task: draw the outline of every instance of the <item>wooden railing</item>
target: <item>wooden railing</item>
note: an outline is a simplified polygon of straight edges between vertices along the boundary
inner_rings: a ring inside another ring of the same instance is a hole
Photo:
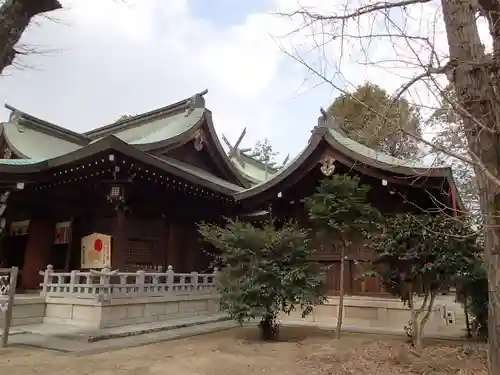
[[[86,271],[54,272],[52,265],[48,265],[45,271],[39,272],[43,277],[41,296],[92,299],[100,301],[108,301],[114,299],[150,297],[165,297],[179,295],[202,294],[209,294],[216,293],[215,277],[217,269],[211,274],[201,274],[196,272],[186,273],[175,273],[171,265],[166,272],[152,272],[138,271],[133,273],[107,269]]]

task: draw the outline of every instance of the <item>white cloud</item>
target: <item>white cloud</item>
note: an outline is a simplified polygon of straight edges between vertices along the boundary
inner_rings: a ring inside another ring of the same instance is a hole
[[[344,0],[277,0],[268,12],[249,14],[241,24],[223,27],[193,16],[187,0],[65,0],[66,9],[53,14],[62,21],[58,23],[41,20],[25,35],[24,41],[41,49],[61,49],[58,53],[46,55],[32,55],[22,61],[32,69],[10,70],[0,83],[0,99],[40,117],[81,132],[113,121],[124,114],[135,114],[165,105],[208,87],[207,105],[214,113],[216,127],[231,139],[236,139],[243,127],[248,126],[246,144],[250,145],[259,138],[269,137],[279,151],[296,153],[303,147],[318,116],[320,106],[327,106],[336,92],[328,84],[312,90],[319,82],[280,51],[273,37],[283,36],[301,24],[301,19],[287,19],[269,13],[278,9],[283,12],[295,10],[298,3],[321,13],[340,11]],[[278,40],[288,49],[295,48],[314,66],[340,86],[350,89],[368,79],[392,92],[415,73],[415,69],[394,68],[394,59],[414,59],[407,46],[399,45],[395,51],[392,43],[377,40],[368,45],[355,40],[341,50],[339,40],[329,44],[324,50],[325,56],[318,56],[316,51],[311,52],[311,29]],[[422,5],[410,14],[424,14],[401,22],[410,32],[429,33],[436,13],[435,5]],[[347,34],[354,34],[374,28],[384,30],[383,20],[366,17],[361,24],[351,23],[347,25]],[[424,102],[433,99],[421,84],[410,93],[415,101]],[[386,69],[362,61],[366,54],[372,60],[391,60]],[[442,46],[443,53],[447,52],[445,34],[437,34],[437,45]],[[425,51],[419,51],[418,56],[425,57]],[[350,8],[357,4],[350,1]]]
[[[282,118],[283,109],[290,110],[295,93],[302,83],[301,73],[287,61],[270,35],[278,34],[284,20],[267,13],[249,14],[242,24],[227,27],[211,24],[209,20],[194,17],[186,0],[163,1],[157,0],[128,0],[122,3],[110,0],[67,0],[65,10],[50,15],[59,19],[57,23],[41,20],[25,34],[24,42],[42,49],[60,49],[59,53],[48,55],[31,55],[22,62],[35,69],[10,70],[0,85],[0,98],[32,114],[81,132],[111,122],[126,113],[135,114],[165,105],[202,90],[208,87],[207,105],[212,109],[217,129],[227,134],[230,139],[235,139],[244,126],[248,126],[247,144],[251,145],[258,138],[269,137],[280,151],[296,153],[304,145],[316,120],[319,105],[312,101],[302,100],[302,108],[295,106],[296,114]],[[293,137],[283,141],[282,132],[292,130]],[[296,117],[301,121],[288,121]]]

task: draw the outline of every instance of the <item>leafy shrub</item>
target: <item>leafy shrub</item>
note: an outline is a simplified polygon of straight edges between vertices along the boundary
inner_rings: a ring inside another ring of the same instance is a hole
[[[230,219],[225,227],[209,224],[200,224],[199,231],[206,240],[214,245],[220,252],[216,257],[216,261],[221,268],[218,278],[218,285],[221,296],[221,310],[226,312],[240,324],[251,319],[260,318],[259,326],[264,340],[274,339],[278,332],[278,312],[289,314],[299,305],[304,317],[312,312],[314,305],[324,303],[324,278],[318,264],[311,260],[307,231],[300,228],[293,222],[287,222],[279,228],[270,220],[257,227],[249,223]]]

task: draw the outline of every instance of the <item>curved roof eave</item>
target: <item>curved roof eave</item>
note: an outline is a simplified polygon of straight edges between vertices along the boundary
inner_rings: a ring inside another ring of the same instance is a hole
[[[354,160],[380,170],[408,176],[445,177],[449,174],[450,167],[435,167],[396,158],[386,154],[376,151],[353,140],[333,129],[328,129],[325,135],[325,140],[330,144],[332,148]]]
[[[187,171],[181,166],[177,164],[162,160],[146,153],[130,145],[114,136],[110,135],[79,149],[64,155],[53,158],[40,161],[33,161],[29,159],[21,159],[24,163],[13,163],[16,159],[12,160],[8,159],[0,163],[0,172],[19,174],[28,174],[35,173],[57,167],[80,160],[104,151],[111,150],[117,151],[125,155],[163,170],[174,175],[184,178],[188,181],[203,186],[208,189],[228,195],[234,194],[238,189],[237,185],[233,188],[225,185],[213,182],[194,172]]]
[[[181,146],[192,140],[203,126],[206,126],[206,132],[210,138],[207,142],[210,148],[212,144],[216,152],[212,152],[213,156],[220,158],[224,166],[243,187],[250,187],[250,183],[238,170],[231,161],[225,152],[220,142],[214,126],[211,111],[207,109],[203,109],[203,111],[194,125],[188,130],[173,137],[154,142],[141,144],[134,144],[135,146],[144,151],[152,152],[152,151],[175,146]]]
[[[95,139],[116,133],[124,130],[128,128],[137,126],[139,123],[159,117],[163,116],[167,116],[174,112],[187,108],[191,102],[197,108],[200,104],[204,106],[203,96],[209,91],[204,89],[202,92],[197,93],[190,97],[164,107],[153,110],[148,112],[118,120],[116,122],[85,132],[83,135],[92,139]]]
[[[11,111],[9,122],[14,118],[19,121],[21,126],[26,126],[40,130],[69,142],[74,143],[80,146],[85,146],[92,140],[84,134],[81,134],[63,127],[54,124],[24,112],[6,103],[4,107]]]
[[[314,130],[308,145],[304,150],[285,167],[280,170],[274,177],[269,180],[256,185],[251,188],[241,192],[234,194],[235,200],[240,201],[252,197],[273,187],[293,174],[309,157],[323,140],[336,151],[346,156],[350,159],[383,171],[410,177],[418,178],[419,176],[445,179],[453,190],[458,204],[463,209],[463,204],[454,183],[452,172],[450,167],[431,167],[409,162],[399,159],[393,158],[388,155],[379,153],[344,136],[338,132],[324,126],[319,126]],[[370,154],[378,157],[373,158]]]
[[[314,132],[310,139],[308,144],[295,158],[290,161],[288,165],[282,168],[270,179],[241,192],[234,194],[235,200],[240,201],[257,195],[275,186],[289,177],[310,157],[324,138],[324,135],[327,129],[317,128]]]
[[[359,162],[384,171],[416,178],[421,177],[441,178],[447,181],[449,186],[453,191],[459,211],[464,211],[465,207],[455,183],[451,167],[447,166],[441,167],[428,166],[418,163],[402,160],[373,150],[343,135],[339,132],[330,128],[325,138],[332,147],[350,158]],[[376,157],[370,157],[371,154]]]
[[[72,142],[52,135],[31,127],[16,123],[7,122],[2,124],[3,134],[6,143],[16,156],[26,159],[36,159],[43,160],[60,156],[66,153],[72,152],[84,146]]]
[[[217,153],[220,157],[224,165],[242,186],[247,188],[251,186],[250,182],[244,176],[233,163],[225,151],[222,145],[216,132],[215,127],[213,121],[212,112],[206,108],[204,116],[206,120],[207,129],[211,140],[210,144],[213,144]]]
[[[147,143],[140,143],[134,142],[130,143],[142,151],[146,151],[150,152],[164,148],[168,148],[175,145],[182,145],[188,142],[193,138],[197,131],[202,125],[204,121],[204,114],[205,110],[199,111],[200,115],[193,119],[192,123],[188,126],[186,130],[172,137],[168,137],[155,141]]]
[[[20,158],[23,159],[29,159],[29,156],[26,155],[17,148],[14,143],[10,141],[6,131],[5,130],[4,125],[2,125],[2,129],[3,129],[2,133],[4,137],[5,141],[7,145],[14,154],[15,155]]]

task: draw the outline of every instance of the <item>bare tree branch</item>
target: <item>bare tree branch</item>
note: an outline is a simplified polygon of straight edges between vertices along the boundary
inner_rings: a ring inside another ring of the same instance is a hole
[[[58,0],[7,0],[0,6],[0,75],[6,67],[12,64],[17,53],[18,52],[15,47],[24,32],[28,26],[32,18],[36,15],[60,9],[61,5]]]

